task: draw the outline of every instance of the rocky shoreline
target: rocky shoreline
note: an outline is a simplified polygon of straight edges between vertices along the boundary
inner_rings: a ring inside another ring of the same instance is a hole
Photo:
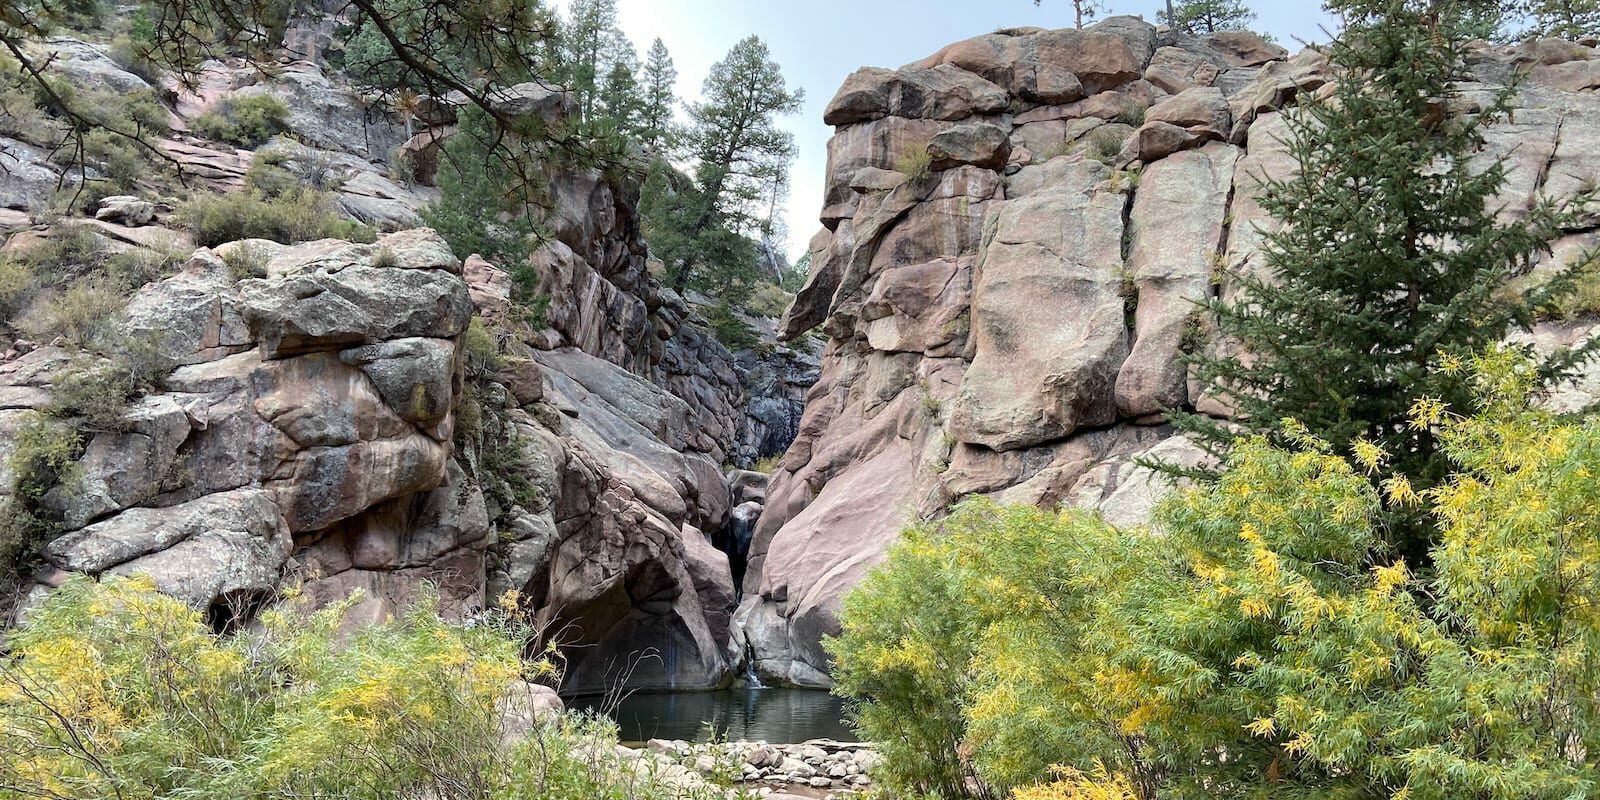
[[[704,776],[724,778],[759,792],[765,788],[773,800],[796,796],[792,791],[804,791],[806,797],[833,797],[869,789],[872,784],[869,774],[880,758],[871,744],[818,739],[795,744],[775,744],[762,741],[747,741],[705,744],[676,740],[652,739],[644,743],[642,750],[670,759]]]

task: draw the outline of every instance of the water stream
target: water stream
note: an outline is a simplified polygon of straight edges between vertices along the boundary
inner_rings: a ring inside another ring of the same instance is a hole
[[[823,690],[748,687],[712,692],[636,693],[626,697],[616,709],[606,709],[604,697],[581,697],[568,699],[568,708],[606,713],[618,722],[620,740],[635,743],[654,738],[707,742],[713,735],[731,741],[762,740],[774,743],[797,743],[820,737],[854,742],[857,738],[844,722],[843,701]]]

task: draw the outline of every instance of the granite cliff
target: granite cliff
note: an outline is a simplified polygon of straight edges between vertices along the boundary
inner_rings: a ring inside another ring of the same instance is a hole
[[[864,68],[849,76],[826,110],[834,130],[810,278],[785,318],[786,336],[819,328],[828,340],[797,436],[775,472],[756,532],[738,622],[763,680],[808,685],[829,684],[821,637],[836,631],[839,598],[873,566],[908,521],[937,516],[964,497],[1092,509],[1119,524],[1140,524],[1169,485],[1135,460],[1143,456],[1193,464],[1204,453],[1164,423],[1163,410],[1180,407],[1226,417],[1227,409],[1191,382],[1178,356],[1188,348],[1215,347],[1194,301],[1232,291],[1222,266],[1256,269],[1262,228],[1275,224],[1253,200],[1259,181],[1292,175],[1295,166],[1280,138],[1295,103],[1336,79],[1314,48],[1294,55],[1247,32],[1178,38],[1135,18],[1118,17],[1084,30],[1010,29],[968,39],[899,69]],[[1600,119],[1600,63],[1591,47],[1545,39],[1510,48],[1476,47],[1454,113],[1473,114],[1481,98],[1523,72],[1513,118],[1492,129],[1486,158],[1506,156],[1510,172],[1501,214],[1522,214],[1538,196],[1571,197],[1600,177],[1594,130]],[[1547,344],[1589,335],[1588,325],[1543,325],[1535,337]],[[1590,230],[1574,230],[1555,247],[1558,258],[1593,240]]]

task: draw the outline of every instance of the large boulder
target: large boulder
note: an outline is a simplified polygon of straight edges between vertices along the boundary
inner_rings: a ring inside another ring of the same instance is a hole
[[[88,573],[145,574],[153,579],[157,588],[201,609],[235,595],[264,594],[274,591],[292,549],[288,528],[270,494],[260,489],[240,489],[165,508],[134,508],[116,516],[62,536],[48,545],[48,558],[61,569]]]
[[[1006,109],[1008,97],[1003,89],[976,75],[949,65],[939,65],[929,68],[911,68],[895,71],[878,68],[864,68],[850,75],[824,111],[825,124],[839,126],[873,120],[888,116],[944,120],[958,120],[978,114],[993,114]]]

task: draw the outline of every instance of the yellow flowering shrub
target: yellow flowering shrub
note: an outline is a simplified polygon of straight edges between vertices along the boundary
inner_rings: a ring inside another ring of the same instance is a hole
[[[523,661],[529,633],[512,611],[488,612],[467,625],[440,618],[435,597],[427,594],[392,620],[348,632],[345,614],[358,598],[310,614],[292,591],[261,615],[255,627],[232,636],[214,633],[201,614],[157,592],[147,579],[76,576],[63,583],[10,638],[10,651],[0,658],[0,799],[92,800],[343,798],[354,800],[431,797],[458,800],[627,800],[712,797],[713,791],[648,774],[615,753],[615,727],[607,720],[563,715],[538,721],[510,740],[501,714],[513,688],[525,678],[550,674],[548,660]]]
[[[1057,767],[1057,779],[1049,783],[1035,785],[1015,790],[1012,795],[1012,800],[1138,800],[1138,795],[1132,782],[1126,776],[1110,773],[1102,764],[1096,764],[1093,770],[1087,773],[1071,767]]]
[[[1158,510],[1149,530],[1116,532],[1088,515],[968,504],[941,523],[918,527],[844,605],[843,632],[832,643],[840,690],[857,702],[864,735],[893,738],[882,774],[904,790],[946,797],[1093,798],[1120,789],[1141,800],[1233,798],[1405,798],[1409,800],[1558,800],[1600,796],[1600,434],[1600,419],[1562,419],[1533,407],[1534,368],[1515,351],[1498,349],[1456,366],[1477,386],[1477,409],[1468,415],[1426,400],[1415,403],[1411,423],[1431,429],[1455,469],[1419,492],[1404,475],[1388,474],[1389,453],[1359,441],[1347,456],[1291,425],[1286,449],[1259,438],[1237,442],[1218,481],[1175,492]],[[1395,507],[1411,508],[1437,532],[1426,562],[1410,564],[1395,553],[1386,528]]]

